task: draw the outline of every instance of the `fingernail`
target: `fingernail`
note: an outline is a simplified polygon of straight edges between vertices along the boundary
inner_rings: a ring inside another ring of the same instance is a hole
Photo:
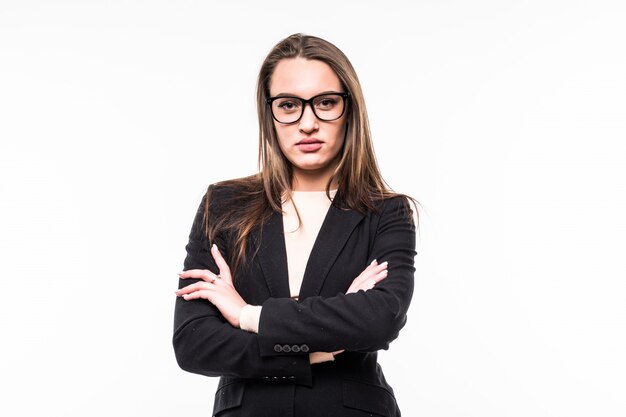
[[[217,250],[217,248],[216,244],[213,244],[212,247],[213,250]]]
[[[377,261],[375,258],[371,263],[370,265],[374,265]]]
[[[381,264],[382,265],[388,265],[388,261],[386,261]]]

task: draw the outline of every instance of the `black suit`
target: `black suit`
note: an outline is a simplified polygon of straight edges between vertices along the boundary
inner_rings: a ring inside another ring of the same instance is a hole
[[[263,306],[257,334],[233,328],[207,300],[176,300],[175,325],[173,342],[178,363],[184,370],[209,376],[221,376],[212,413],[218,416],[278,417],[400,415],[391,387],[387,383],[377,362],[377,350],[388,348],[406,322],[406,315],[413,291],[415,244],[415,228],[411,219],[401,212],[407,201],[400,196],[378,202],[379,211],[363,214],[340,208],[342,194],[338,193],[325,218],[307,264],[298,301],[290,298],[282,215],[275,212],[262,229],[254,231],[248,250],[249,257],[259,250],[248,267],[235,277],[235,286],[247,303]],[[207,240],[202,233],[203,199],[192,227],[184,268],[218,270],[210,254]],[[345,294],[351,283],[373,259],[389,262],[387,278],[368,291]],[[223,215],[222,202],[233,190],[212,188],[210,219]],[[308,352],[331,352],[346,349],[332,361],[310,365]],[[228,235],[217,238],[217,246],[227,255],[233,244]],[[180,288],[198,280],[180,280]]]

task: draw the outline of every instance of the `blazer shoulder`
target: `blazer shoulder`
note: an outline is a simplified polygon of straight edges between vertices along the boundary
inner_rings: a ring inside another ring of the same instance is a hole
[[[234,212],[237,212],[243,208],[256,196],[263,192],[262,181],[259,174],[249,176],[240,178],[226,180],[210,184],[203,199],[203,205],[209,204],[209,211],[214,215],[220,216]]]
[[[394,194],[377,201],[377,209],[379,216],[391,216],[400,218],[406,220],[414,225],[416,222],[418,216],[417,207],[418,204],[415,200],[408,196],[403,194]]]
[[[208,191],[215,193],[215,198],[226,198],[243,194],[262,188],[262,180],[259,174],[254,174],[249,176],[238,178],[225,180],[213,183],[208,186]]]

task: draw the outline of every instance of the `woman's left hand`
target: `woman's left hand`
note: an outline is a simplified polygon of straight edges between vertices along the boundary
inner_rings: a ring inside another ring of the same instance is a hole
[[[190,300],[202,298],[206,299],[217,307],[227,321],[234,327],[239,328],[239,316],[242,308],[247,304],[234,288],[230,269],[215,244],[211,249],[211,253],[219,269],[219,276],[208,270],[193,269],[179,273],[179,277],[183,279],[190,278],[198,278],[203,280],[182,288],[176,291],[177,296],[182,296],[185,300]]]

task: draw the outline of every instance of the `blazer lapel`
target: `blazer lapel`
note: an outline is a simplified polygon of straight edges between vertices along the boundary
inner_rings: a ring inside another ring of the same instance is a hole
[[[363,219],[364,216],[355,211],[340,208],[341,204],[336,204],[341,196],[337,194],[333,203],[330,207],[316,239],[307,263],[299,296],[300,300],[310,296],[319,295],[325,279],[332,266],[357,224]]]
[[[271,217],[265,224],[263,228],[257,228],[254,236],[254,240],[258,248],[257,256],[271,295],[276,298],[285,297],[290,297],[287,260],[285,243],[283,225],[282,213],[274,212]]]

